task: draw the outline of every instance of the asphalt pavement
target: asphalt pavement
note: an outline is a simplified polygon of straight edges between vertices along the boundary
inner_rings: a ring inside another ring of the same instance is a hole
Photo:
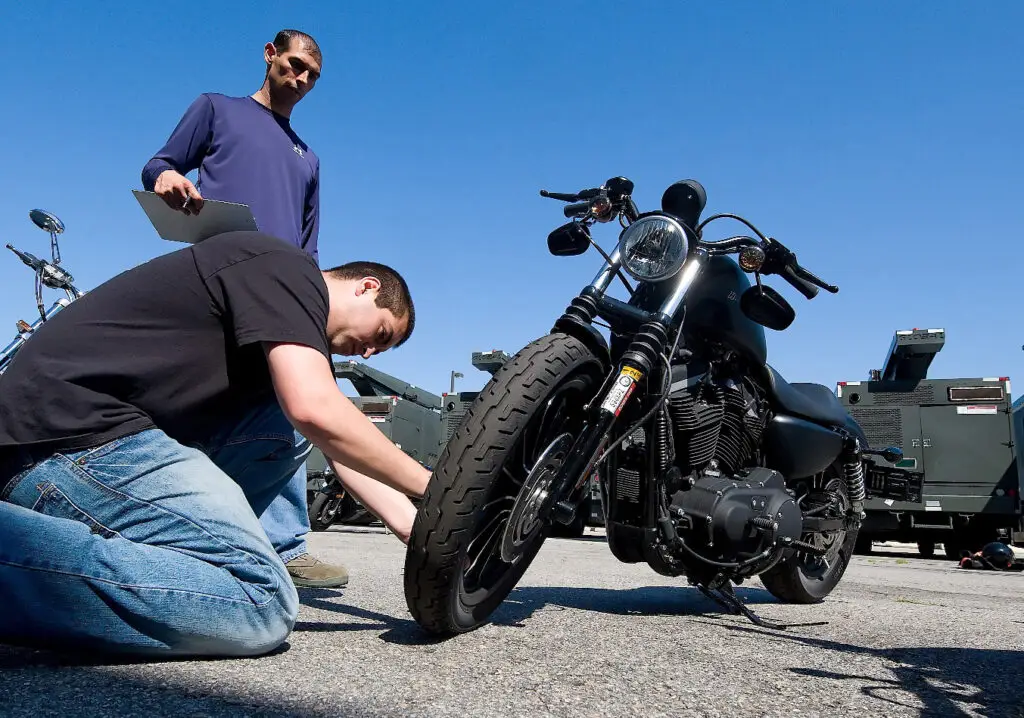
[[[967,572],[948,560],[924,560],[910,547],[876,546],[873,556],[856,556],[841,585],[823,605],[781,605],[754,580],[736,591],[757,614],[779,621],[828,621],[826,625],[768,631],[727,613],[680,580],[660,576],[642,565],[623,565],[613,558],[599,535],[577,540],[550,540],[492,623],[472,633],[437,643],[424,635],[408,613],[401,585],[404,548],[394,537],[374,530],[336,529],[312,536],[312,546],[323,559],[343,561],[351,571],[351,583],[345,590],[303,590],[300,619],[286,647],[258,659],[120,663],[99,657],[88,661],[0,646],[0,715],[13,717],[66,716],[211,716],[374,716],[832,716],[1000,716],[1024,718],[1024,573]]]

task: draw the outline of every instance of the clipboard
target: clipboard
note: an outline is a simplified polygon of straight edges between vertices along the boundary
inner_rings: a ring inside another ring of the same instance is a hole
[[[161,238],[167,240],[188,243],[196,243],[220,233],[235,231],[258,231],[257,223],[248,205],[222,201],[204,199],[201,211],[196,215],[187,215],[170,207],[154,192],[133,190],[133,193]]]

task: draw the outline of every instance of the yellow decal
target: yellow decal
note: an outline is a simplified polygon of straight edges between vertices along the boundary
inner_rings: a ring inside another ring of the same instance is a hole
[[[631,377],[635,381],[639,381],[642,376],[642,372],[634,368],[628,366],[623,368],[621,374]]]

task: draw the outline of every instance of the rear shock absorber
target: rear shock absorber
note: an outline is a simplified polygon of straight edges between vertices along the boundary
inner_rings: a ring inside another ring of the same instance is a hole
[[[856,438],[851,438],[845,445],[842,457],[844,477],[846,482],[848,495],[851,502],[851,513],[861,520],[866,516],[863,506],[866,496],[864,464],[860,454],[860,444]]]

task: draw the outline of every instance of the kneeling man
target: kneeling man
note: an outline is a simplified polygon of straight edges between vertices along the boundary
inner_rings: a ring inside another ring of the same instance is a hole
[[[395,446],[340,392],[333,374],[331,354],[369,356],[404,343],[414,329],[414,308],[405,280],[391,268],[371,262],[355,262],[321,272],[305,252],[273,236],[232,231],[170,253],[114,277],[52,317],[18,353],[0,383],[0,642],[153,655],[260,655],[280,645],[292,630],[298,611],[297,591],[257,518],[316,445],[331,461],[348,487],[407,541],[414,511],[407,496],[422,496],[430,473]]]

